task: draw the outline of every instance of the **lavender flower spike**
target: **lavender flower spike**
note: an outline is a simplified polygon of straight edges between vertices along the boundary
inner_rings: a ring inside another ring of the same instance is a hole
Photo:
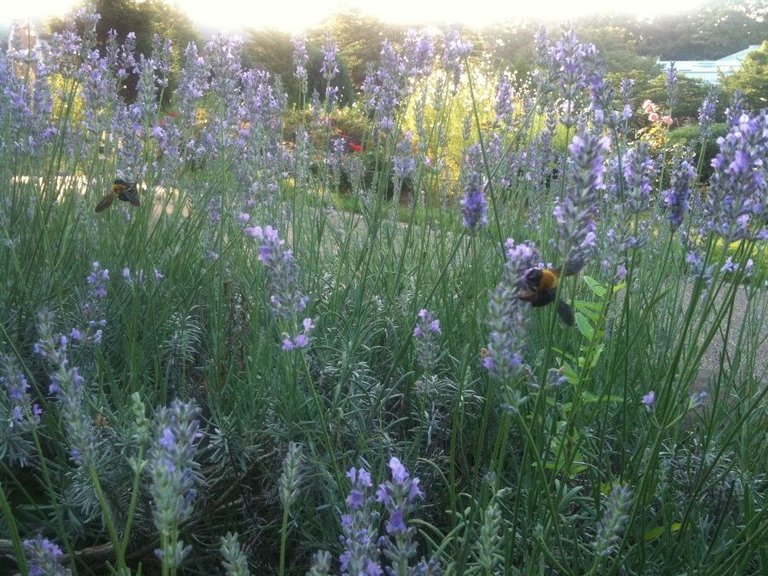
[[[687,213],[689,209],[689,201],[692,191],[692,186],[695,181],[696,175],[696,171],[692,163],[688,157],[677,159],[677,164],[672,171],[670,181],[672,186],[663,192],[663,198],[665,207],[669,212],[669,219],[673,230],[677,229],[681,226],[684,217]]]
[[[285,243],[279,236],[278,230],[269,225],[265,227],[258,226],[245,228],[243,232],[259,241],[259,252],[258,259],[267,270],[269,278],[269,285],[270,303],[275,314],[282,319],[289,319],[304,310],[309,298],[299,292],[299,271],[291,250],[283,248]]]
[[[191,515],[197,492],[196,487],[199,481],[199,465],[194,461],[198,441],[202,435],[199,431],[198,409],[194,402],[184,403],[175,399],[170,407],[163,407],[155,414],[155,440],[150,450],[148,462],[151,480],[150,491],[154,504],[153,518],[160,535],[161,548],[155,551],[167,567],[177,568],[192,549],[185,545],[178,537],[178,529],[181,523],[188,519]]]
[[[34,538],[24,540],[22,544],[25,554],[28,560],[28,574],[31,576],[67,576],[71,575],[71,570],[67,569],[61,564],[60,559],[63,555],[61,548],[53,542],[39,535]]]
[[[423,309],[418,312],[418,320],[412,332],[416,351],[416,356],[418,364],[426,371],[431,372],[436,367],[440,353],[440,345],[437,337],[441,334],[441,329],[439,320],[428,310]]]
[[[358,469],[352,468],[348,471],[347,476],[352,482],[352,487],[346,500],[348,512],[342,515],[341,520],[342,532],[341,541],[345,551],[340,555],[341,575],[355,575],[380,576],[384,573],[380,563],[376,526],[378,522],[378,514],[372,510],[373,500],[371,493],[372,481],[369,472],[363,468]]]
[[[502,278],[490,298],[488,323],[491,333],[487,349],[483,351],[482,365],[492,374],[502,379],[512,379],[521,374],[525,368],[522,355],[525,339],[525,318],[522,301],[518,298],[519,290],[519,281],[525,270],[533,264],[536,258],[533,248],[526,243],[516,244],[513,239],[508,239],[505,245],[507,258]]]
[[[765,109],[753,117],[742,113],[734,122],[726,136],[718,139],[720,151],[712,161],[713,173],[710,180],[710,189],[705,206],[705,212],[708,220],[706,228],[729,242],[745,238],[764,239],[768,236],[768,229],[765,225],[766,197],[768,190],[768,179],[765,160],[768,149],[768,113]]]
[[[398,458],[392,457],[389,462],[389,466],[391,473],[391,480],[380,484],[376,493],[376,498],[378,502],[383,504],[388,514],[388,518],[385,524],[386,535],[381,538],[385,556],[392,562],[394,573],[406,573],[402,570],[409,565],[409,561],[416,553],[416,544],[414,540],[415,528],[407,526],[407,516],[414,509],[416,500],[424,497],[418,478],[411,478],[407,470]]]
[[[556,206],[554,212],[559,235],[558,247],[564,267],[575,266],[577,262],[582,265],[591,255],[596,242],[594,217],[597,205],[597,192],[604,188],[603,176],[605,172],[604,157],[608,144],[605,139],[588,131],[583,130],[575,136],[569,146],[570,158],[572,165],[565,196]]]
[[[4,457],[12,463],[17,463],[23,467],[28,464],[34,453],[34,445],[32,441],[32,434],[39,425],[43,410],[33,399],[29,391],[30,386],[14,357],[3,354],[0,357],[0,404],[0,453],[4,453]]]
[[[467,187],[463,198],[460,202],[461,210],[463,217],[463,224],[468,231],[473,233],[484,227],[488,224],[488,220],[487,216],[488,206],[483,191],[483,184],[481,175],[476,172],[472,172],[469,177]]]

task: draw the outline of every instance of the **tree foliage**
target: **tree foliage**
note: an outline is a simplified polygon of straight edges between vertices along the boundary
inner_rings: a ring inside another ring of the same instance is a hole
[[[292,103],[298,102],[301,87],[295,77],[294,50],[294,42],[290,34],[277,30],[250,30],[244,44],[243,55],[244,66],[263,70],[280,79],[282,85]],[[325,41],[325,35],[317,34],[307,38],[306,47],[308,56],[307,71],[307,98],[315,92],[322,98],[326,90],[326,80],[322,77],[321,70],[323,62],[322,46]],[[337,41],[339,52],[337,60],[338,73],[331,83],[338,91],[339,102],[343,105],[351,103],[354,99],[356,82],[351,78],[349,62]]]
[[[613,15],[577,21],[574,26],[579,33],[587,33],[589,29],[610,26],[622,28],[626,31],[627,37],[635,46],[638,55],[667,60],[703,60],[718,59],[743,49],[752,44],[759,44],[768,37],[768,21],[765,17],[768,10],[765,0],[754,1],[750,0],[728,1],[714,0],[702,8],[681,14],[660,16],[652,19],[636,19]]]
[[[743,93],[747,108],[755,111],[763,108],[768,107],[768,40],[759,49],[749,54],[738,71],[725,79],[725,86],[727,91],[730,95],[737,90]]]
[[[666,74],[660,74],[651,80],[642,92],[643,96],[665,107],[666,111],[671,113],[677,124],[697,123],[698,119],[698,111],[709,90],[709,85],[698,79],[689,78],[682,75],[678,75],[675,88],[673,105],[671,110],[668,109],[669,99]]]
[[[199,36],[192,21],[180,10],[161,0],[85,0],[81,5],[101,15],[96,27],[97,42],[100,48],[105,47],[110,30],[114,30],[121,41],[130,33],[135,33],[137,55],[150,56],[152,51],[152,40],[154,35],[172,40],[175,52],[175,64],[169,79],[169,88],[164,95],[167,101],[175,85],[178,69],[179,55],[190,42],[199,42]],[[130,101],[135,97],[136,77],[133,73],[126,83],[124,96]],[[58,19],[53,19],[48,26],[54,31],[60,31],[64,23]]]

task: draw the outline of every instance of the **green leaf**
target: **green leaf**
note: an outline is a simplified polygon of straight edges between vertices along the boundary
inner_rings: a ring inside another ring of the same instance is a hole
[[[600,402],[601,397],[593,393],[586,391],[584,391],[581,396],[582,403],[586,404],[590,404]]]
[[[605,348],[605,344],[602,343],[595,347],[591,356],[591,360],[589,368],[595,368]]]
[[[585,275],[584,279],[586,283],[592,292],[599,297],[602,297],[606,294],[607,290],[603,285],[593,278]]]
[[[649,530],[645,532],[644,537],[644,541],[649,542],[657,539],[667,531],[674,533],[680,530],[681,526],[681,522],[673,522],[668,528],[664,526],[660,526]]]
[[[569,383],[574,386],[578,384],[579,380],[579,373],[569,364],[563,364],[563,373]]]
[[[594,330],[592,326],[587,319],[581,312],[577,312],[575,316],[576,325],[579,331],[583,336],[589,340],[592,340],[594,336]]]
[[[603,308],[602,302],[581,300],[576,300],[575,303],[576,307],[580,310],[586,310],[591,311],[597,314],[601,312]]]

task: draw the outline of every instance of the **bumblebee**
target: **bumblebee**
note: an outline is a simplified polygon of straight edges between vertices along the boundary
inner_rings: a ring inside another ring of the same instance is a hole
[[[583,261],[567,263],[562,269],[546,268],[531,268],[525,271],[520,281],[518,298],[529,303],[534,307],[541,307],[556,301],[558,315],[566,325],[573,326],[575,317],[572,308],[565,302],[557,297],[557,284],[560,276],[568,276],[576,274],[583,267]]]
[[[136,207],[141,206],[136,183],[127,181],[121,178],[117,178],[113,181],[112,190],[96,205],[95,212],[99,213],[110,207],[116,198],[122,201],[127,202]]]

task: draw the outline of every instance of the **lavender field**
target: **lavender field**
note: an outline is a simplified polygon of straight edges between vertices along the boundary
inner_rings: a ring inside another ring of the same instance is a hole
[[[633,92],[632,82],[606,75],[599,51],[569,31],[541,31],[536,37],[536,68],[525,78],[488,63],[459,31],[412,31],[401,44],[385,41],[352,105],[338,92],[339,51],[330,35],[322,46],[322,66],[313,71],[304,37],[294,38],[293,66],[299,97],[290,99],[280,78],[242,66],[242,41],[218,35],[204,45],[175,46],[156,36],[151,57],[138,56],[132,35],[96,48],[96,14],[80,12],[48,39],[0,56],[0,573],[31,575],[95,574],[612,575],[768,574],[768,412],[765,364],[768,112],[748,109],[736,92],[715,125],[716,91],[701,103],[695,138],[673,144],[678,79],[674,66],[665,71],[666,101],[653,101]],[[311,73],[323,78],[325,91],[309,91]]]

